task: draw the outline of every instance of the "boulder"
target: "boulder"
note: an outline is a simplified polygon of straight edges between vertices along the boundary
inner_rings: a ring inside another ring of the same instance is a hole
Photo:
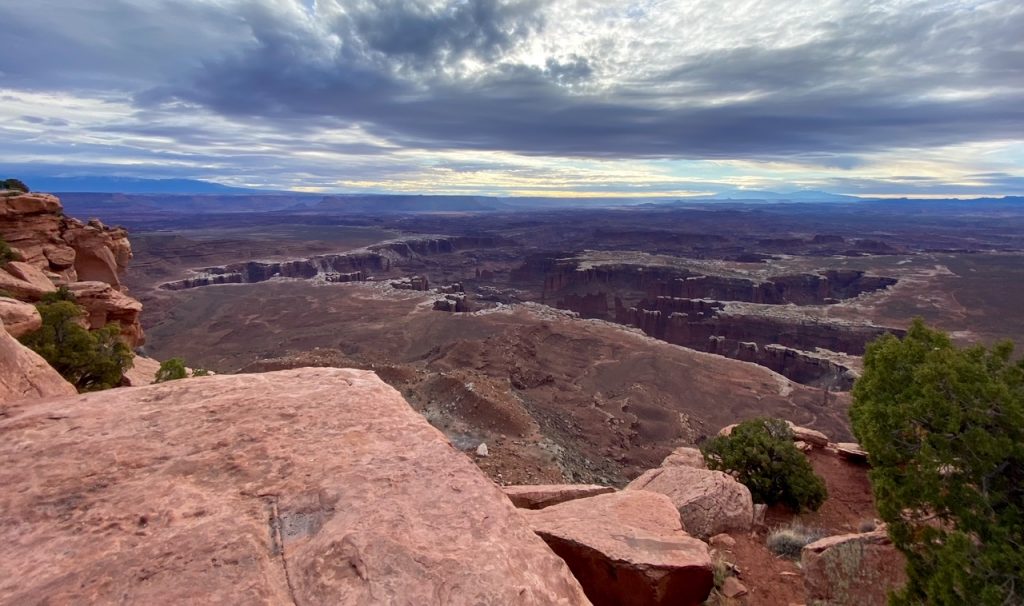
[[[711,547],[722,550],[730,550],[735,547],[736,543],[735,539],[729,535],[724,533],[720,533],[711,537],[708,542]]]
[[[701,469],[706,469],[706,464],[702,453],[698,448],[690,447],[678,447],[664,459],[660,466],[663,467],[678,465],[693,467]]]
[[[96,281],[73,282],[67,287],[75,296],[76,302],[87,311],[89,329],[94,330],[115,322],[119,324],[122,338],[131,347],[137,347],[145,342],[139,318],[143,306],[139,301],[120,292],[108,283]]]
[[[496,486],[373,372],[331,368],[307,368],[262,374],[202,377],[35,402],[0,422],[0,510],[5,514],[0,529],[0,604],[64,603],[425,604],[588,604],[579,584]]]
[[[38,300],[45,294],[56,291],[57,287],[40,271],[29,265],[35,271],[24,271],[26,263],[18,262],[10,262],[0,270],[0,290],[8,295],[21,299],[30,300]],[[27,280],[24,276],[29,276]]]
[[[572,500],[615,492],[615,488],[598,485],[584,485],[565,484],[561,485],[517,485],[503,486],[502,489],[508,497],[517,508],[536,510]]]
[[[41,316],[34,305],[6,297],[0,297],[0,319],[10,336],[17,338],[39,329],[42,323]]]
[[[157,360],[136,354],[133,358],[133,365],[124,374],[124,384],[127,386],[139,386],[148,385],[154,383],[156,374],[159,369],[161,363]]]
[[[569,566],[593,604],[600,606],[695,605],[703,603],[713,586],[712,564],[707,545],[684,532],[676,509],[666,496],[648,491],[623,491],[570,501],[540,510],[526,512],[533,528]]]
[[[829,442],[829,437],[819,431],[795,425],[792,422],[786,421],[792,432],[794,441],[801,441],[817,448],[823,448],[827,446]]]
[[[808,603],[820,604],[824,606],[887,606],[887,592],[903,585],[906,581],[904,556],[891,544],[885,530],[866,533],[834,536],[819,540],[804,547],[801,554],[801,567],[804,573],[804,584]]]
[[[868,463],[868,453],[857,443],[844,443],[835,444],[836,453],[841,457],[855,463],[864,464]]]
[[[26,400],[76,394],[76,389],[69,383],[40,356],[20,343],[0,324],[0,420],[11,410],[12,404]],[[35,468],[32,459],[24,459],[21,473],[28,479],[35,474],[25,474],[24,469]],[[3,459],[6,465],[12,465],[14,460],[6,454]],[[6,517],[11,510],[0,507]],[[1,443],[5,438],[0,438]]]
[[[643,490],[657,492],[667,495],[679,511],[684,525],[689,533],[702,538],[729,531],[745,531],[751,528],[753,517],[753,504],[750,491],[725,472],[682,466],[671,466],[649,470],[628,484],[625,490]]]
[[[28,283],[32,288],[41,293],[55,292],[57,288],[46,274],[41,270],[35,266],[28,263],[18,261],[14,261],[7,264],[4,269],[13,277]]]

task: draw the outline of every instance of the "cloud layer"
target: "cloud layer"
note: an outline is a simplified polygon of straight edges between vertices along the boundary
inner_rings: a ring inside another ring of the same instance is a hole
[[[1024,5],[1014,0],[845,2],[838,0],[751,1],[455,0],[107,0],[95,3],[37,0],[0,6],[6,36],[0,37],[1,135],[12,144],[0,157],[7,170],[33,165],[157,176],[190,176],[257,185],[338,189],[468,191],[487,193],[574,192],[681,194],[727,187],[787,184],[837,188],[854,193],[1024,193]]]

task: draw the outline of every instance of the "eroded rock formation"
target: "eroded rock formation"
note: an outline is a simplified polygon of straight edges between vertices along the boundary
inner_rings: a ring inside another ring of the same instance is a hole
[[[122,337],[130,346],[138,346],[143,340],[140,318],[142,303],[124,294],[105,282],[91,281],[70,283],[69,289],[75,297],[76,302],[86,310],[89,329],[95,330],[112,323],[119,324]]]
[[[60,286],[66,286],[79,297],[78,303],[86,309],[90,326],[96,329],[112,321],[120,323],[122,336],[131,347],[141,345],[144,340],[139,318],[141,303],[125,294],[119,277],[133,256],[125,229],[107,227],[95,219],[85,223],[64,215],[59,199],[51,194],[0,195],[0,235],[15,251],[22,260],[9,263],[0,270],[0,289],[24,300],[35,301]]]
[[[0,527],[0,556],[6,564],[0,579],[0,603],[65,603],[69,602],[305,604],[489,604],[580,605],[589,603],[567,567],[532,530],[499,489],[389,387],[369,371],[310,368],[265,374],[205,377],[42,401],[25,406],[16,416],[0,420],[0,486],[0,507],[8,521]]]

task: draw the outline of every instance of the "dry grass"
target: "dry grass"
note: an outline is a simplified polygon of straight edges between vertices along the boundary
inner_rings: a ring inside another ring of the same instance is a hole
[[[819,528],[808,527],[799,521],[795,521],[789,525],[775,528],[771,531],[766,542],[768,548],[777,555],[795,559],[799,557],[803,547],[819,539],[829,536],[828,532]]]

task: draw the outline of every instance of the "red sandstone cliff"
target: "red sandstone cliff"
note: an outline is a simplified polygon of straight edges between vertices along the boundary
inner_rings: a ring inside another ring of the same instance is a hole
[[[22,300],[34,301],[64,284],[76,294],[78,303],[87,309],[89,328],[98,329],[112,322],[120,323],[123,339],[132,347],[142,345],[144,338],[139,319],[142,305],[124,292],[120,277],[132,256],[131,247],[125,229],[108,227],[94,219],[87,223],[65,216],[59,198],[48,194],[32,193],[0,196],[0,235],[20,257],[20,261],[11,262],[0,269],[0,289]]]

